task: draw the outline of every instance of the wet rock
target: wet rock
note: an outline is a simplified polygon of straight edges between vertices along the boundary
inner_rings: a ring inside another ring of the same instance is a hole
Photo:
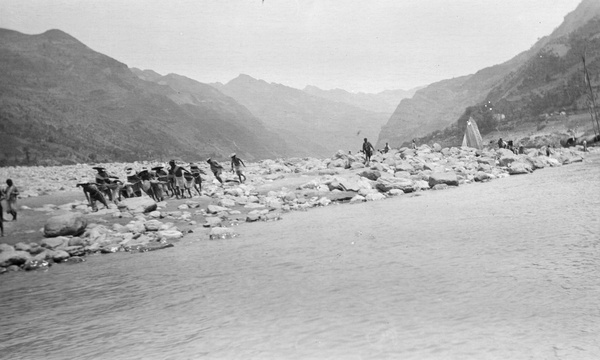
[[[11,265],[7,267],[6,268],[7,272],[17,272],[22,271],[22,268],[20,266],[16,265]]]
[[[87,261],[84,258],[80,256],[73,256],[69,258],[64,260],[63,263],[66,264],[75,264]]]
[[[39,259],[30,259],[28,260],[27,260],[23,266],[22,265],[23,270],[29,271],[40,270],[46,270],[52,265],[47,260]]]
[[[228,239],[233,238],[239,236],[233,229],[225,227],[214,227],[216,228],[212,228],[209,234],[209,239],[213,240],[220,239]]]
[[[26,251],[21,251],[15,250],[13,251],[3,251],[0,255],[0,267],[9,267],[12,265],[20,266],[24,264],[33,257]]]
[[[70,255],[67,251],[61,250],[54,250],[54,252],[52,255],[52,260],[58,263],[62,262],[70,257]]]
[[[432,172],[429,177],[429,186],[433,188],[434,187],[439,184],[445,184],[451,186],[458,186],[459,182],[457,176],[455,172]]]
[[[44,236],[48,237],[65,236],[70,235],[77,236],[83,233],[87,225],[87,220],[79,213],[69,213],[52,217],[47,220],[44,229]]]

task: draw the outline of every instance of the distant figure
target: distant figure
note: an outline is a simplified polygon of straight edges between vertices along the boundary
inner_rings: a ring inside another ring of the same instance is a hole
[[[2,188],[0,188],[0,237],[3,237],[4,235],[3,221],[4,222],[3,216],[3,212],[2,201],[5,200],[5,196],[4,192]]]
[[[519,154],[524,154],[524,146],[521,144],[519,144],[518,151]]]
[[[11,220],[16,221],[17,219],[16,204],[19,193],[18,189],[13,183],[12,179],[7,179],[6,182],[8,186],[5,191],[5,195],[7,204],[7,213],[12,215],[13,219]]]
[[[550,145],[547,145],[546,148],[546,156],[548,156],[548,158],[551,154]]]
[[[500,149],[505,148],[507,147],[507,143],[501,138],[499,138],[498,143],[498,148]]]
[[[369,164],[371,157],[375,149],[374,148],[367,138],[364,138],[363,146],[362,149],[365,155],[365,165]]]
[[[587,149],[587,141],[585,140],[584,139],[582,143],[583,147],[583,151],[585,152],[589,151]]]
[[[235,168],[235,172],[238,176],[240,184],[241,184],[247,179],[246,177],[242,172],[241,168],[242,164],[245,168],[246,167],[243,161],[237,157],[235,153],[234,153],[230,156],[231,158],[231,170],[233,173]],[[244,180],[241,180],[243,176]]]
[[[220,176],[222,172],[223,168],[224,167],[217,162],[218,161],[213,160],[209,158],[208,157],[207,162],[210,166],[210,168],[214,175],[217,180],[223,185],[223,181]]]
[[[383,150],[384,153],[386,153],[390,151],[390,147],[388,142],[387,141]]]
[[[415,150],[417,149],[416,142],[416,141],[414,138],[412,141],[411,148]]]
[[[96,184],[92,183],[78,183],[75,187],[82,187],[85,196],[88,201],[88,205],[91,207],[94,212],[98,211],[96,205],[96,201],[100,202],[108,209],[108,205],[102,193],[98,188]]]

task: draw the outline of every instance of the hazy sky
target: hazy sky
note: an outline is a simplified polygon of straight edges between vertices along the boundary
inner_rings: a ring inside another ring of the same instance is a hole
[[[136,0],[0,0],[0,27],[36,35],[50,29],[61,29],[93,49],[134,67],[154,70],[161,74],[176,73],[204,82],[227,82],[241,73],[257,78],[298,88],[313,84],[324,89],[341,88],[351,91],[377,92],[387,89],[407,89],[441,80],[473,73],[482,68],[503,62],[532,46],[538,38],[550,34],[562,21],[565,15],[576,8],[580,0],[285,0],[197,0],[190,1]]]

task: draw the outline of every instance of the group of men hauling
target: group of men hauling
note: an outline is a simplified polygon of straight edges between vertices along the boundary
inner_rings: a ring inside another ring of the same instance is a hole
[[[124,197],[139,197],[144,192],[157,202],[164,200],[164,195],[178,198],[186,198],[185,192],[192,198],[192,190],[201,195],[203,176],[207,174],[196,164],[190,163],[188,168],[180,165],[174,160],[169,160],[168,167],[158,166],[149,169],[145,167],[140,171],[136,171],[130,166],[126,168],[126,182],[122,182],[117,176],[108,173],[103,166],[92,167],[97,171],[94,182],[80,183],[76,186],[82,188],[88,202],[94,211],[97,211],[96,200],[108,208],[106,197],[112,202],[120,201]],[[230,156],[231,160],[231,171],[236,173],[241,184],[247,179],[240,168],[246,165],[235,153]],[[206,161],[209,165],[212,173],[222,186],[224,181],[221,177],[223,166],[209,157]]]

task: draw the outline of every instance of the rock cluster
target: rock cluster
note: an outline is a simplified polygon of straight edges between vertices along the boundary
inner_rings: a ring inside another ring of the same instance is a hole
[[[0,273],[15,270],[47,269],[52,263],[69,263],[85,261],[83,256],[94,253],[112,253],[120,251],[144,252],[171,247],[173,243],[185,236],[213,240],[234,238],[239,236],[230,226],[240,222],[273,221],[280,220],[285,212],[319,207],[342,202],[355,203],[378,200],[426,190],[440,190],[474,182],[483,182],[512,175],[527,174],[541,168],[559,166],[583,160],[582,152],[574,149],[557,149],[549,156],[543,151],[534,148],[519,156],[508,150],[478,150],[470,148],[445,148],[423,145],[416,149],[404,148],[374,155],[371,162],[365,167],[363,156],[340,152],[328,159],[300,158],[267,160],[247,166],[248,183],[242,184],[228,180],[223,186],[206,181],[203,186],[202,196],[177,201],[176,211],[166,211],[167,202],[156,203],[148,197],[132,198],[93,213],[84,200],[58,206],[48,205],[31,210],[52,213],[43,230],[45,238],[39,242],[19,243],[14,246],[0,244]],[[72,181],[80,181],[65,167],[60,167],[60,173],[73,177]],[[15,168],[11,171],[24,171],[29,173],[30,169]]]

